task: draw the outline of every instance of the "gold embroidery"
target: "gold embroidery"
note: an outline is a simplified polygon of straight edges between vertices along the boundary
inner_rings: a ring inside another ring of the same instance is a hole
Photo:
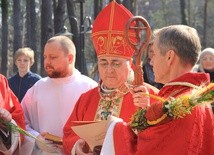
[[[96,40],[96,48],[98,53],[100,53],[97,55],[104,55],[102,54],[109,55],[119,55],[122,56],[123,54],[125,58],[125,55],[131,55],[133,54],[133,50],[127,43],[125,39],[123,34],[117,34],[113,33],[115,34],[110,34],[108,35],[109,38],[106,37],[108,36],[101,35],[94,36],[94,40]]]
[[[121,88],[116,89],[113,91],[107,94],[103,92],[102,93],[101,87],[99,87],[100,99],[96,114],[95,118],[96,122],[98,120],[103,120],[107,119],[108,115],[112,115],[118,117],[119,117],[122,104],[124,95],[128,93],[129,91],[128,87],[125,84],[120,87]]]

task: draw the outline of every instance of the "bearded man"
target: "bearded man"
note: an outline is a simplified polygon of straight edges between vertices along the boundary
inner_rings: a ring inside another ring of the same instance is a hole
[[[52,134],[61,138],[63,134],[63,127],[67,120],[74,107],[77,100],[81,94],[98,85],[96,82],[88,77],[81,74],[75,67],[76,51],[75,47],[73,43],[68,37],[64,36],[56,36],[49,39],[46,44],[44,50],[44,62],[45,70],[48,76],[40,80],[32,87],[28,91],[24,97],[21,103],[25,114],[26,124],[27,131],[28,131],[40,140],[40,142],[37,140],[34,149],[38,150],[36,154],[46,154],[50,153],[63,154],[62,146],[57,144],[51,141],[45,140],[44,136],[48,133]]]

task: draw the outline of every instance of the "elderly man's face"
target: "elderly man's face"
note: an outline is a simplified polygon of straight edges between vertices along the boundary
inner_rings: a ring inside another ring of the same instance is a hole
[[[130,61],[126,59],[122,58],[106,56],[102,56],[98,58],[98,68],[100,76],[105,86],[110,89],[117,88],[121,86],[121,85],[127,81],[131,68]]]

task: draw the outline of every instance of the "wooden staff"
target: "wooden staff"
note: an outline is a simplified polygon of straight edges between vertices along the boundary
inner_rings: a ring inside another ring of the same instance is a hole
[[[135,67],[134,72],[134,80],[133,84],[136,85],[142,85],[144,80],[143,78],[142,61],[142,55],[144,51],[147,47],[150,41],[151,37],[151,29],[146,19],[141,16],[135,16],[131,18],[130,18],[126,25],[125,34],[125,36],[129,44],[134,50],[135,51],[133,56],[134,58],[134,63]],[[129,38],[131,38],[131,35],[133,39],[133,35],[135,36],[135,40]]]

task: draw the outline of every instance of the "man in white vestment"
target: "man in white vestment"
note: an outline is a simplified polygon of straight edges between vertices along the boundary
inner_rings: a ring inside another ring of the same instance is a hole
[[[88,77],[81,74],[75,67],[75,61],[76,51],[75,47],[73,43],[68,37],[64,36],[56,36],[49,39],[46,44],[44,50],[44,65],[47,77],[43,78],[37,82],[34,86],[30,88],[23,99],[21,103],[24,111],[26,123],[26,127],[27,131],[37,137],[41,141],[35,140],[34,142],[31,138],[31,143],[23,146],[25,148],[29,148],[29,145],[31,145],[33,149],[33,154],[63,154],[62,145],[57,144],[44,138],[47,133],[60,137],[64,136],[63,135],[63,127],[74,108],[76,102],[81,94],[97,86],[96,82]]]

